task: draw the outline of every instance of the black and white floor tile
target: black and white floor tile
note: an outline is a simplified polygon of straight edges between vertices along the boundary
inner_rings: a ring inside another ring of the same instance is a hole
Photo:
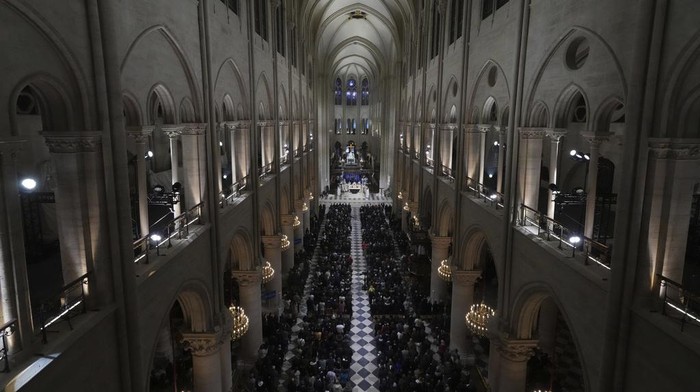
[[[363,254],[359,207],[354,206],[352,210],[352,235],[351,255],[353,259],[352,294],[352,305],[353,311],[351,323],[350,336],[352,342],[351,347],[353,351],[352,362],[350,368],[350,379],[353,384],[353,391],[363,391],[376,392],[378,384],[376,358],[378,354],[374,340],[374,327],[367,293],[363,288],[366,269],[366,264]]]

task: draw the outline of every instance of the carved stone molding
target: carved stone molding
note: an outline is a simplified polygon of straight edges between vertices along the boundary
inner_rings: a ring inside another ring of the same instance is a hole
[[[547,135],[548,129],[544,128],[520,128],[519,131],[521,139],[542,139]]]
[[[272,235],[270,236],[264,235],[260,237],[264,247],[264,248],[269,249],[277,249],[281,248],[281,236],[279,235]]]
[[[183,124],[183,128],[181,130],[180,135],[194,135],[196,136],[205,134],[207,127],[207,123],[189,123],[187,124]]]
[[[534,355],[534,349],[537,345],[537,340],[513,340],[501,337],[500,341],[497,344],[501,356],[508,360],[515,362],[525,362]]]
[[[101,142],[101,135],[99,132],[73,133],[56,133],[44,132],[41,134],[45,137],[45,141],[51,153],[70,153],[95,152],[99,149]]]
[[[452,237],[442,236],[437,236],[432,233],[430,234],[431,246],[434,248],[447,248],[452,242]]]
[[[465,287],[473,287],[476,282],[482,275],[482,270],[457,270],[453,268],[452,273],[452,279],[453,285]]]
[[[28,140],[18,139],[13,139],[11,140],[0,140],[0,154],[4,157],[9,157],[13,159],[17,156],[17,154],[24,150],[24,146]]]
[[[262,279],[260,270],[248,271],[242,271],[233,271],[232,275],[237,281],[241,287],[253,285],[259,285]]]
[[[464,128],[466,133],[480,133],[481,131],[480,126],[477,124],[466,124]]]
[[[562,137],[566,136],[567,132],[567,130],[565,129],[553,128],[551,129],[547,129],[547,136],[554,141],[555,141],[559,142]]]
[[[696,160],[700,159],[700,140],[694,139],[689,139],[685,140],[681,139],[651,139],[649,143],[649,149],[655,159]]]
[[[291,214],[284,214],[280,216],[280,222],[281,226],[285,226],[289,227],[293,226],[295,219],[295,215]]]
[[[218,353],[221,346],[221,332],[216,332],[214,333],[183,333],[182,337],[182,341],[186,349],[191,352],[193,356],[203,357]]]
[[[591,132],[586,132],[581,134],[581,135],[585,141],[586,140],[589,144],[590,148],[599,148],[602,143],[608,140],[610,135],[606,134],[600,135],[602,134],[595,134]]]
[[[182,132],[183,126],[179,125],[163,125],[162,127],[161,125],[161,129],[170,139],[179,137]]]
[[[149,136],[151,135],[154,129],[154,126],[133,126],[131,127],[127,127],[127,135],[133,139],[137,144],[143,144],[147,141]]]

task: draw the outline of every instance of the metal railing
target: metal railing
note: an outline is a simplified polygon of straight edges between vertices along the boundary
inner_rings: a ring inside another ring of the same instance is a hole
[[[565,249],[564,245],[572,251],[572,257],[575,257],[577,251],[582,252],[584,258],[584,262],[587,266],[589,259],[609,270],[610,268],[610,261],[611,249],[607,246],[582,235],[578,232],[573,231],[548,216],[521,203],[521,211],[519,221],[520,226],[533,226],[537,227],[537,236],[549,241],[558,241],[558,249]]]
[[[300,155],[300,149],[296,149],[292,152],[294,153],[294,157],[299,157]]]
[[[482,199],[489,204],[497,209],[502,206],[503,208],[504,196],[502,193],[498,192],[487,187],[483,184],[469,177],[466,177],[466,190],[473,193],[476,198]]]
[[[268,175],[272,174],[272,163],[269,163],[265,165],[260,167],[259,168],[259,178],[261,178],[261,179],[267,176]]]
[[[0,361],[4,361],[2,372],[7,373],[10,371],[9,360],[9,350],[8,346],[7,337],[12,335],[18,328],[18,324],[17,319],[13,319],[0,326],[0,335],[2,338],[2,347],[0,350]]]
[[[448,177],[452,180],[454,181],[453,171],[452,168],[449,167],[445,165],[440,165],[442,175]]]
[[[204,202],[199,203],[187,211],[161,225],[163,218],[150,227],[158,225],[163,228],[156,231],[153,230],[143,237],[137,240],[133,243],[134,251],[134,262],[139,263],[148,264],[150,260],[150,251],[155,249],[157,254],[159,254],[159,248],[163,245],[167,243],[167,248],[171,248],[173,239],[180,240],[189,236],[189,226],[197,222],[201,219]],[[160,239],[156,241],[153,239],[153,234],[158,234]]]
[[[247,189],[249,176],[245,176],[232,184],[227,191],[221,191],[219,198],[219,202],[220,208],[224,208],[226,206],[231,205],[236,197],[240,197],[243,192]]]
[[[64,286],[58,294],[54,295],[43,301],[35,310],[37,314],[40,325],[40,329],[42,337],[42,343],[47,343],[48,339],[47,328],[57,322],[62,320],[67,322],[70,330],[73,330],[71,319],[76,313],[86,313],[87,309],[86,304],[86,288],[89,283],[89,276],[92,272],[88,272]]]
[[[659,292],[659,296],[663,301],[661,313],[667,316],[680,321],[680,327],[682,332],[687,324],[691,324],[696,326],[700,326],[700,295],[686,289],[679,283],[667,278],[660,274],[655,274],[660,281]]]
[[[434,165],[434,160],[432,158],[426,157],[426,166],[433,167]]]

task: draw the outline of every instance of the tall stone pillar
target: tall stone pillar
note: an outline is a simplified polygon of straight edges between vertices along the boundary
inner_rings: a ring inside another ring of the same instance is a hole
[[[237,153],[237,134],[235,126],[233,122],[228,122],[224,124],[224,130],[229,133],[229,144],[230,156],[229,156],[231,171],[231,183],[233,184],[240,179],[238,172],[239,171],[237,160],[238,160]]]
[[[223,318],[221,334],[221,346],[219,351],[222,385],[222,392],[233,392],[233,372],[231,358],[231,334],[234,320],[229,310],[225,308],[222,311]]]
[[[591,160],[588,163],[588,174],[586,184],[586,209],[584,229],[584,235],[589,238],[593,238],[593,231],[595,219],[595,211],[597,195],[597,180],[598,172],[599,150],[600,146],[606,139],[606,137],[598,135],[588,134],[583,136],[588,141],[590,149],[589,155]]]
[[[294,257],[293,246],[295,239],[294,226],[294,215],[290,214],[285,215],[281,215],[281,222],[282,234],[286,235],[288,240],[290,241],[290,245],[288,249],[282,251],[282,273],[285,277],[294,266]]]
[[[550,183],[554,184],[558,184],[558,170],[560,150],[560,142],[562,137],[566,135],[566,130],[553,129],[548,131],[547,134],[550,139],[550,158],[549,165]],[[549,191],[547,216],[552,219],[554,219],[556,204],[554,200],[555,196],[551,189]]]
[[[304,236],[306,227],[305,221],[308,214],[308,207],[305,202],[305,198],[301,198],[295,202],[295,209],[298,213],[297,212],[297,216],[300,222],[299,226],[295,226],[295,239],[299,238],[300,239],[299,243],[295,242],[295,250],[299,250],[303,249],[304,245]]]
[[[240,361],[239,366],[245,368],[251,368],[254,364],[257,358],[258,350],[263,341],[262,336],[261,285],[261,271],[233,271],[232,275],[237,281],[239,285],[240,305],[249,319],[249,328],[247,333],[241,338],[240,357]]]
[[[479,166],[478,179],[479,183],[484,184],[485,161],[486,149],[486,138],[487,134],[491,129],[491,125],[483,125],[479,127]]]
[[[472,124],[467,126],[465,138],[466,144],[466,171],[467,177],[471,178],[474,181],[479,181],[479,171],[480,149],[481,133],[478,126]]]
[[[519,169],[520,191],[521,189],[520,202],[537,211],[540,184],[542,153],[543,139],[546,134],[545,128],[520,128],[520,146]]]
[[[204,191],[206,187],[206,160],[205,137],[206,124],[187,124],[181,131],[181,136],[183,152],[183,186],[185,203],[184,204],[183,210],[188,210],[201,202],[204,196]]]
[[[14,318],[18,319],[19,333],[11,335],[8,339],[8,345],[11,355],[20,345],[29,346],[33,336],[32,323],[32,316],[22,224],[22,216],[18,190],[19,179],[17,173],[16,160],[23,148],[24,141],[10,140],[0,140],[0,218],[0,280],[0,307],[2,320],[0,322],[4,324]]]
[[[183,333],[183,342],[188,351],[192,353],[192,360],[194,387],[197,392],[222,392],[222,375],[220,350],[222,345],[222,331],[210,333]]]
[[[491,366],[489,366],[489,379],[492,390],[500,392],[521,392],[525,391],[527,376],[527,362],[534,353],[533,348],[537,346],[537,340],[513,340],[502,337],[499,339],[491,339],[491,347],[496,349],[491,351],[490,356],[498,356],[498,360],[499,368],[495,379],[492,377]]]
[[[148,170],[146,166],[146,161],[145,157],[147,152],[146,147],[146,143],[153,130],[153,126],[146,126],[142,127],[132,127],[127,129],[127,132],[134,142],[135,146],[136,160],[136,175],[139,213],[139,225],[141,237],[148,235],[149,231],[148,198],[148,186],[147,182]]]
[[[453,265],[452,278],[452,297],[451,314],[450,337],[450,349],[457,349],[462,357],[473,355],[470,339],[471,335],[467,328],[465,317],[471,306],[474,302],[474,287],[475,283],[480,277],[482,272],[478,270],[455,270]]]
[[[408,218],[410,213],[410,210],[407,203],[401,209],[401,223],[402,231],[407,234],[410,229],[408,222]],[[405,199],[408,196],[404,196]]]
[[[439,276],[438,271],[441,261],[447,259],[449,255],[449,248],[452,241],[452,237],[442,237],[431,235],[432,260],[431,265],[431,275],[430,288],[431,290],[429,299],[431,303],[440,302],[444,301],[446,298],[447,283]]]
[[[506,140],[506,135],[507,127],[501,127],[498,131],[498,144],[499,142],[498,150],[497,173],[497,192],[503,193],[503,178],[505,174],[504,171],[506,148],[505,144]]]
[[[104,180],[104,173],[101,149],[101,136],[100,132],[53,133],[45,132],[44,136],[56,168],[57,186],[55,191],[56,209],[64,284],[70,283],[91,270],[92,274],[88,287],[89,291],[96,290],[90,298],[93,303],[109,303],[111,299],[113,281],[109,250],[104,244],[108,235]]]
[[[700,191],[696,186],[700,181],[700,144],[681,139],[651,139],[649,165],[646,181],[649,195],[649,216],[642,218],[649,224],[646,248],[656,250],[649,253],[650,265],[648,279],[655,281],[654,273],[660,273],[665,277],[678,282],[683,281],[690,218],[693,195]],[[667,294],[674,295],[670,289]]]
[[[266,284],[267,290],[275,290],[275,299],[271,302],[276,310],[279,306],[279,304],[282,297],[282,279],[281,240],[281,236],[277,235],[270,236],[261,236],[264,249],[264,256],[266,260],[270,262],[271,266],[275,272],[271,281]]]
[[[165,134],[169,137],[170,147],[171,169],[171,184],[166,186],[166,191],[170,191],[173,183],[181,182],[181,176],[180,174],[178,141],[182,130],[182,126],[163,126],[162,129]],[[182,211],[182,202],[173,205],[174,217],[176,217],[180,215]]]

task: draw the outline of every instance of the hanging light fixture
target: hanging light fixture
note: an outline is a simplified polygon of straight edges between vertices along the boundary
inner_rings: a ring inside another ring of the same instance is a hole
[[[474,334],[480,336],[485,336],[488,330],[488,325],[489,319],[495,315],[494,310],[482,302],[479,304],[475,304],[470,307],[470,311],[466,314],[465,318],[466,324],[472,332]]]
[[[290,242],[287,235],[282,235],[281,238],[281,250],[284,251],[290,248]]]
[[[448,259],[443,259],[445,260],[442,260],[439,267],[438,268],[438,273],[440,277],[441,278],[445,281],[447,282],[451,282],[452,276],[451,265],[450,267]]]
[[[302,207],[302,211],[308,211],[309,208],[306,202],[304,202]]]
[[[274,270],[271,266],[270,262],[269,261],[265,261],[265,265],[262,269],[262,283],[264,284],[270,282],[274,276],[275,271]]]
[[[231,335],[231,340],[234,341],[239,340],[248,331],[249,325],[249,319],[245,314],[243,308],[239,306],[233,305],[229,307],[233,320]]]
[[[294,227],[296,227],[300,225],[301,223],[298,217],[299,216],[294,216],[293,228]]]

